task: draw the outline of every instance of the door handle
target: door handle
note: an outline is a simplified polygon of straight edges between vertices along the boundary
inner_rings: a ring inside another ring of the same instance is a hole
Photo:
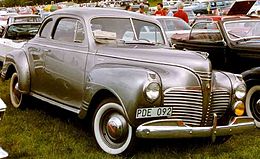
[[[46,55],[51,56],[54,54],[52,54],[50,49],[43,49],[43,53]]]
[[[52,51],[48,49],[43,49],[43,52],[47,52],[45,53]]]

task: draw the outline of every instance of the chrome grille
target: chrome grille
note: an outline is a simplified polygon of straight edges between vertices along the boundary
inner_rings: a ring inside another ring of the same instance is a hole
[[[212,125],[213,115],[215,113],[217,114],[218,118],[222,117],[224,113],[225,113],[228,108],[228,107],[230,104],[230,95],[228,91],[222,90],[214,90],[211,94],[211,101],[210,101],[208,110],[206,120],[205,125]]]
[[[204,72],[196,71],[196,72],[199,76],[201,79],[201,80],[206,81],[210,81],[211,79],[211,72]]]
[[[203,114],[202,102],[203,102],[202,92],[199,90],[176,90],[172,89],[172,90],[165,91],[164,96],[164,105],[167,106],[173,107],[173,113],[172,117],[176,119],[180,119],[184,121],[187,125],[194,126],[199,126],[201,123],[202,118]]]

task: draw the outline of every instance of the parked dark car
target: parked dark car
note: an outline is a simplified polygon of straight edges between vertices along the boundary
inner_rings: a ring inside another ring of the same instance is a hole
[[[9,25],[15,23],[30,22],[41,22],[42,20],[41,16],[39,15],[27,14],[23,14],[25,15],[17,15],[9,16],[7,20],[7,25]]]
[[[208,52],[211,60],[213,69],[217,69],[234,72],[235,73],[242,73],[246,82],[249,93],[247,94],[246,101],[246,111],[248,115],[255,118],[258,128],[260,125],[260,109],[258,105],[258,101],[259,97],[255,95],[260,89],[255,89],[260,83],[259,73],[256,74],[256,71],[260,65],[260,18],[240,17],[227,17],[215,22],[200,22],[195,24],[192,28],[191,32],[182,38],[177,39],[173,37],[173,40],[175,44],[175,47],[181,49],[185,48],[190,50],[203,51]],[[253,70],[247,71],[253,68]],[[251,89],[254,89],[253,93]],[[253,74],[250,72],[254,72]]]
[[[228,17],[235,16],[233,17],[242,16],[248,15],[247,14],[254,4],[255,4],[256,0],[239,0],[241,1],[236,1],[230,5],[230,7],[217,11],[219,13],[209,14],[211,15],[205,14],[207,15],[201,15],[196,17],[191,24],[191,26],[196,23],[198,22],[205,21],[219,21],[228,16]]]
[[[29,40],[31,39],[36,35],[41,24],[41,22],[17,22],[15,23],[11,23],[0,29],[2,33],[1,35],[0,42],[0,49],[1,47],[0,56],[0,66],[2,66],[3,61],[6,54],[11,51],[15,49],[20,48]]]
[[[132,149],[135,138],[177,138],[210,137],[214,140],[224,140],[231,135],[256,128],[253,119],[244,115],[244,99],[246,91],[245,84],[240,75],[220,71],[212,71],[211,64],[207,57],[202,53],[190,51],[183,51],[170,48],[166,37],[159,22],[152,17],[122,10],[94,8],[70,8],[56,11],[44,20],[37,35],[25,44],[23,48],[12,52],[6,56],[1,74],[2,78],[6,79],[10,78],[10,97],[12,105],[17,108],[25,107],[29,95],[41,99],[50,103],[78,114],[80,118],[86,118],[87,122],[92,123],[92,128],[97,144],[106,152],[112,154],[124,154]],[[149,28],[150,32],[145,32],[145,28]]]

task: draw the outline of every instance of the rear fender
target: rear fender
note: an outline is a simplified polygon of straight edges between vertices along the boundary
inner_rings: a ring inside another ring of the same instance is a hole
[[[30,89],[30,77],[29,66],[27,58],[25,52],[21,50],[15,50],[17,51],[12,51],[12,52],[6,55],[1,72],[1,77],[5,80],[11,78],[11,77],[15,70],[18,74],[19,82],[19,89],[22,93],[27,94],[29,93]]]

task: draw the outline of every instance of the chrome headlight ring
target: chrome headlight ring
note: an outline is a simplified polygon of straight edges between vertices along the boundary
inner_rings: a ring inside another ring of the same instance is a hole
[[[160,94],[160,84],[157,82],[148,82],[144,87],[144,93],[146,97],[146,98],[149,102],[153,102],[159,98]]]
[[[246,96],[246,88],[245,84],[240,84],[236,86],[234,90],[235,97],[241,100],[242,99]]]

